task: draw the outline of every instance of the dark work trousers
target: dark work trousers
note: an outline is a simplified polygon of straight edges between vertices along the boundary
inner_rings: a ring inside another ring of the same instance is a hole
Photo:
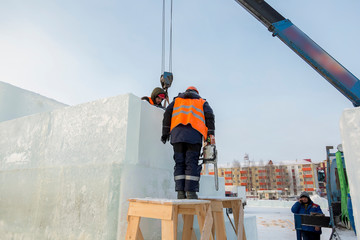
[[[305,240],[320,240],[320,232],[303,231],[302,231],[301,230],[302,235],[302,239]]]
[[[173,143],[175,165],[174,169],[175,191],[184,191],[199,192],[199,186],[200,174],[203,166],[198,164],[200,155],[201,148],[202,144],[193,144],[183,142],[179,143]]]

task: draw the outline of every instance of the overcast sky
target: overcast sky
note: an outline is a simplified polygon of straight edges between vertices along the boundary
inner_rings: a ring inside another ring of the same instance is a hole
[[[265,27],[233,0],[174,0],[173,39],[173,71],[175,78],[170,91],[171,98],[191,85],[196,86],[202,96],[208,100],[216,115],[216,137],[220,163],[231,162],[235,159],[242,161],[245,153],[249,154],[251,160],[273,160],[277,162],[308,158],[316,162],[326,159],[325,146],[331,145],[335,146],[341,142],[339,120],[343,110],[353,106],[348,100],[277,38],[272,37]],[[161,42],[162,0],[104,0],[100,1],[78,0],[39,1],[19,0],[1,0],[0,5],[0,80],[54,99],[66,104],[73,105],[128,93],[132,93],[140,97],[150,94],[153,88],[159,85],[159,78],[161,71]],[[360,16],[360,1],[351,0],[347,1],[317,0],[288,1],[268,0],[269,4],[303,31],[356,76],[360,76],[359,58]]]

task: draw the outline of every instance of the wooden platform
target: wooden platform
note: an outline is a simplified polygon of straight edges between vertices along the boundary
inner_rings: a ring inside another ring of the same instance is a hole
[[[235,225],[235,233],[238,240],[246,240],[245,230],[244,225],[244,213],[241,198],[231,197],[218,198],[218,197],[214,198],[208,197],[202,197],[199,199],[211,201],[211,209],[214,221],[213,220],[212,233],[214,237],[216,234],[216,239],[227,239],[226,232],[224,215],[223,210],[225,208],[231,208],[233,212],[234,219]]]
[[[143,240],[144,238],[139,226],[141,217],[159,219],[161,220],[161,232],[162,240],[176,240],[177,236],[178,214],[182,214],[184,222],[182,237],[183,240],[191,240],[196,238],[193,228],[193,224],[194,216],[197,215],[201,236],[201,240],[213,240],[212,230],[213,221],[211,207],[211,201],[205,200],[176,200],[162,199],[141,198],[137,199],[128,199],[129,203],[128,216],[127,215],[128,225],[125,240]]]

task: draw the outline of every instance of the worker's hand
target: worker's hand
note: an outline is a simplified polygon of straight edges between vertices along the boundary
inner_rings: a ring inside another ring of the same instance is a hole
[[[215,145],[215,136],[213,135],[208,135],[207,140],[206,141],[208,145],[210,144],[211,145]]]
[[[315,231],[320,231],[322,229],[320,227],[316,226],[315,227]]]
[[[165,134],[161,136],[161,141],[165,144],[168,140],[169,142],[170,135],[171,134]]]

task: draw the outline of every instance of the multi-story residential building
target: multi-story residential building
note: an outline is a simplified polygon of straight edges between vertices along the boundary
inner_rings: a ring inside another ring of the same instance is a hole
[[[312,192],[316,192],[322,195],[326,194],[326,187],[324,181],[318,181],[318,171],[324,170],[326,166],[325,161],[320,163],[314,163],[305,160],[284,162],[280,163],[274,163],[271,160],[265,164],[262,162],[249,162],[242,166],[230,167],[220,166],[218,172],[219,177],[225,177],[225,186],[242,186],[246,187],[247,196],[251,198],[263,198],[270,199],[285,198],[293,196],[297,196],[303,191]],[[213,170],[210,169],[209,174],[214,174]]]

